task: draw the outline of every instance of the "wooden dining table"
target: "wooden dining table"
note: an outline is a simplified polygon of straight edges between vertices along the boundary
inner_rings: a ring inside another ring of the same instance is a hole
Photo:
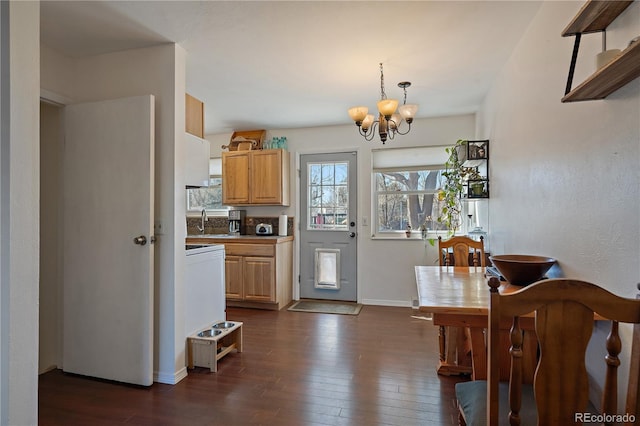
[[[439,341],[440,353],[440,362],[437,368],[439,374],[471,374],[473,379],[486,379],[487,371],[486,338],[485,330],[488,326],[489,298],[489,288],[485,268],[475,267],[415,266],[419,311],[425,313],[431,313],[434,326],[447,327],[451,329],[468,330],[468,335],[452,334],[446,337],[441,334]],[[500,338],[504,343],[501,355],[501,377],[508,378],[509,369],[508,346],[508,334],[511,324],[506,321],[503,327],[505,336]],[[532,382],[536,362],[535,345],[526,345],[523,347],[533,347],[534,351],[523,355],[523,374],[526,382]],[[524,340],[536,339],[533,314],[521,318],[520,326],[524,331]],[[503,293],[509,293],[522,288],[503,281],[499,291]],[[470,357],[466,356],[470,349]]]

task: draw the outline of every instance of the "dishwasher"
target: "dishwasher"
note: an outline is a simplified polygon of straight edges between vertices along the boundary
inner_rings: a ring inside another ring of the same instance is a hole
[[[226,320],[225,305],[225,267],[224,263],[225,255],[224,245],[219,244],[213,245],[188,245],[186,247],[184,307],[185,319],[185,337],[190,335],[217,322]]]

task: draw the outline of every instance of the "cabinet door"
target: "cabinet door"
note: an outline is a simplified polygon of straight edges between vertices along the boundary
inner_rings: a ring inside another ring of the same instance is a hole
[[[245,300],[261,301],[276,302],[275,285],[275,267],[274,258],[270,257],[244,257],[244,296]]]
[[[225,259],[225,295],[227,299],[242,300],[244,296],[243,289],[243,258],[240,256],[231,256],[227,255]]]
[[[249,151],[244,152],[237,152],[223,153],[222,160],[223,188],[223,204],[233,205],[244,204],[248,204],[250,200],[249,195],[249,168],[250,162]]]
[[[251,204],[289,205],[289,161],[288,152],[281,149],[274,150],[265,150],[252,152],[252,159],[250,171],[251,187]]]
[[[186,132],[194,135],[200,138],[204,138],[204,106],[203,102],[187,94],[186,93],[185,102],[185,128]]]

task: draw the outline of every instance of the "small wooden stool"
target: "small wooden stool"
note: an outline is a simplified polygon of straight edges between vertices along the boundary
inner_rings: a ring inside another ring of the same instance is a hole
[[[228,328],[219,328],[221,333],[217,335],[209,337],[198,336],[199,334],[214,329],[210,327],[201,330],[192,335],[187,338],[188,346],[188,368],[193,370],[194,366],[203,367],[208,367],[211,372],[217,372],[217,361],[235,349],[238,353],[242,352],[242,344],[243,340],[242,333],[242,322],[232,321],[225,321],[234,325]],[[226,322],[220,321],[215,324]]]

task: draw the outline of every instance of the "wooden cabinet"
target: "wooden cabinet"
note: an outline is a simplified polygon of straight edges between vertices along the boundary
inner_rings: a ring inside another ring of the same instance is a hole
[[[278,310],[286,306],[292,300],[293,246],[292,237],[263,239],[264,244],[255,244],[240,242],[225,242],[226,257],[225,264],[225,286],[227,306],[236,306],[253,307]]]
[[[222,154],[222,172],[223,178],[222,183],[223,191],[223,204],[228,205],[246,205],[250,204],[249,167],[250,158],[249,151],[237,151]]]
[[[243,257],[230,255],[227,254],[225,260],[225,293],[227,299],[241,300],[244,298],[243,283]]]
[[[185,127],[186,132],[196,136],[200,138],[204,138],[204,103],[190,95],[186,93],[185,104]]]
[[[188,94],[186,94],[185,111],[185,144],[184,169],[185,185],[188,187],[207,187],[209,184],[209,174],[210,142],[204,139],[204,103]]]
[[[289,168],[290,156],[288,151],[280,149],[272,150],[242,151],[226,152],[222,154],[223,190],[223,204],[230,205],[279,205],[288,206],[290,198]]]
[[[615,20],[634,1],[597,1],[591,0],[586,2],[578,13],[561,34],[564,36],[575,36],[574,49],[565,94],[561,102],[570,102],[603,99],[623,86],[640,76],[640,41],[631,44],[609,63],[599,69],[578,86],[571,89],[573,75],[581,37],[581,34],[605,31],[609,24]]]

